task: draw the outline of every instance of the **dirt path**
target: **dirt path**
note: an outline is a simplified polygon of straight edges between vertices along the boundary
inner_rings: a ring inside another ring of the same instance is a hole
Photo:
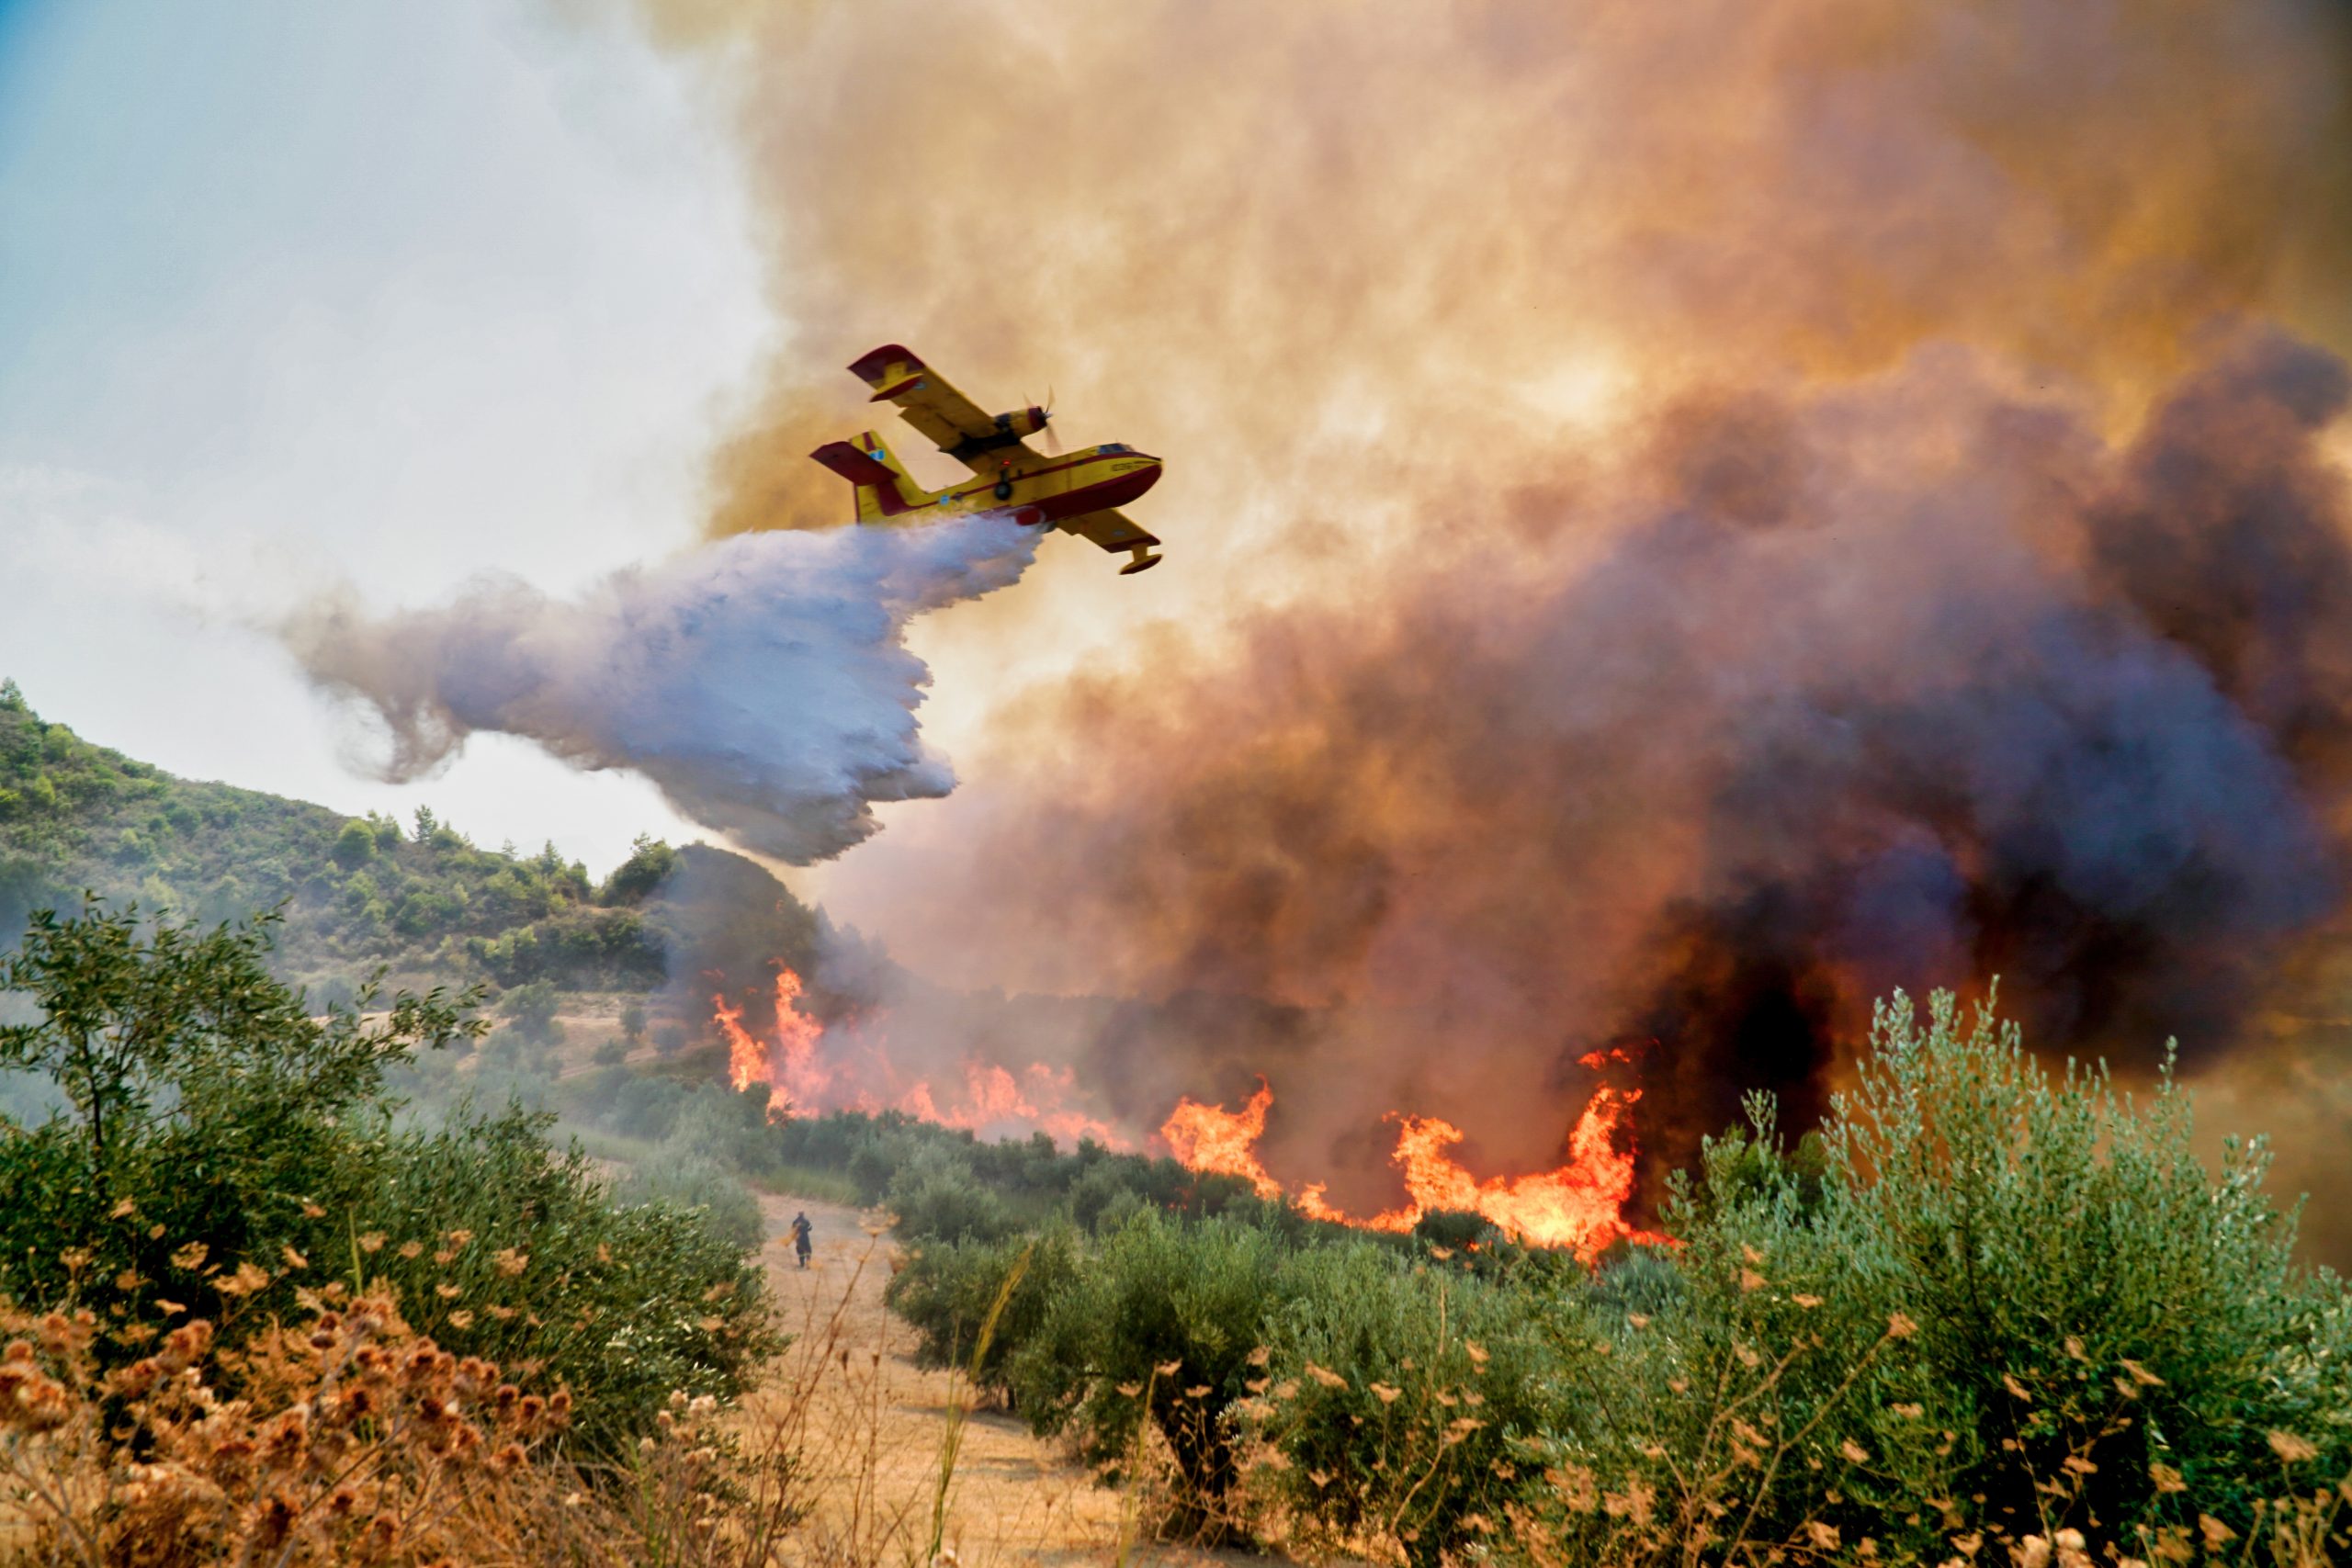
[[[766,1250],[767,1274],[796,1343],[770,1401],[799,1404],[820,1502],[807,1534],[856,1562],[919,1563],[928,1546],[951,1399],[960,1390],[949,1374],[915,1368],[913,1331],[888,1313],[883,1299],[896,1251],[854,1211],[791,1197],[763,1196],[762,1207],[771,1235],[784,1239],[794,1213],[806,1211],[814,1227],[815,1253],[809,1269],[796,1268],[788,1241],[780,1239]],[[957,1464],[948,1496],[944,1539],[962,1568],[1007,1563],[1107,1563],[1122,1540],[1124,1495],[1099,1486],[1016,1419],[989,1410],[966,1414]],[[1128,1550],[1129,1562],[1168,1568],[1265,1561],[1138,1543]]]

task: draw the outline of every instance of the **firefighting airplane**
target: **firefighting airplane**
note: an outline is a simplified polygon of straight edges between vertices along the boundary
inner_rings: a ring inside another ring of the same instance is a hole
[[[1160,478],[1161,461],[1120,443],[1110,443],[1052,457],[1029,447],[1022,438],[1046,430],[1051,415],[1041,406],[989,416],[901,345],[890,344],[869,352],[848,367],[876,390],[870,401],[892,400],[906,422],[972,471],[978,480],[933,492],[917,485],[874,432],[820,446],[809,456],[854,485],[859,524],[914,524],[974,513],[1001,514],[1028,526],[1052,525],[1088,538],[1105,550],[1133,552],[1121,575],[1147,570],[1163,558],[1152,550],[1161,542],[1115,509],[1145,493]]]

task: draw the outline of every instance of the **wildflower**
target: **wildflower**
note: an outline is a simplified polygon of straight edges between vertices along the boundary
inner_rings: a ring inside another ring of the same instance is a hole
[[[1630,1517],[1637,1527],[1645,1527],[1650,1521],[1656,1495],[1654,1490],[1637,1480],[1629,1483],[1623,1493],[1605,1495],[1602,1499],[1602,1509],[1610,1517]]]
[[[2137,1361],[2128,1359],[2121,1359],[2120,1363],[2136,1383],[2147,1386],[2164,1386],[2165,1381]]]
[[[1798,1293],[1791,1298],[1800,1308],[1809,1311],[1819,1306],[1824,1299],[1819,1296],[1806,1293]]]
[[[1887,1331],[1888,1337],[1896,1339],[1906,1338],[1917,1333],[1917,1323],[1906,1314],[1897,1312],[1889,1315]]]
[[[134,1216],[136,1213],[136,1201],[132,1197],[125,1196],[118,1201],[111,1209],[109,1218],[119,1219]]]
[[[327,1212],[324,1208],[311,1201],[305,1201],[302,1207],[302,1213],[306,1217],[314,1219],[323,1217]]]
[[[1836,1527],[1818,1520],[1813,1520],[1806,1523],[1807,1533],[1815,1549],[1825,1551],[1836,1551],[1840,1544],[1840,1536]]]
[[[1742,1269],[1738,1276],[1738,1282],[1743,1292],[1751,1292],[1763,1288],[1767,1282],[1765,1277],[1752,1269]]]
[[[1132,1399],[1138,1396],[1142,1391],[1142,1385],[1138,1382],[1129,1382],[1116,1385],[1116,1392],[1124,1397]]]
[[[2158,1494],[2182,1493],[2187,1490],[2185,1480],[2178,1470],[2162,1463],[2152,1463],[2148,1469],[2151,1479]]]
[[[2230,1540],[2235,1539],[2237,1533],[2228,1526],[2209,1514],[2199,1514],[2199,1526],[2208,1550],[2216,1552]]]
[[[2024,1537],[2017,1547],[2012,1548],[2012,1557],[2018,1568],[2045,1568],[2051,1557],[2051,1544],[2044,1537],[2030,1534]]]
[[[452,1326],[461,1329],[470,1326],[474,1314],[469,1310],[459,1309],[449,1312],[447,1315],[447,1320]]]
[[[1907,1419],[1919,1419],[1924,1414],[1924,1406],[1915,1403],[1897,1403],[1891,1406],[1892,1412],[1898,1416]]]
[[[2280,1430],[2273,1430],[2267,1434],[2268,1445],[2283,1462],[2290,1465],[2307,1461],[2316,1457],[2318,1450],[2314,1445],[2300,1436]]]
[[[388,1238],[385,1234],[379,1231],[372,1231],[357,1236],[357,1245],[362,1251],[371,1255],[379,1251],[386,1244]]]
[[[1384,1405],[1392,1404],[1400,1395],[1402,1391],[1396,1387],[1381,1382],[1375,1382],[1369,1385],[1371,1391],[1381,1402]]]
[[[2005,1371],[2001,1380],[2006,1389],[2011,1396],[2022,1403],[2030,1403],[2032,1396],[2024,1385],[2012,1374]]]
[[[495,1266],[501,1275],[511,1278],[518,1276],[527,1268],[530,1256],[518,1248],[509,1247],[501,1250],[494,1254]]]
[[[266,1271],[249,1260],[240,1262],[233,1275],[226,1280],[217,1281],[215,1287],[221,1294],[233,1296],[249,1295],[267,1286],[271,1279]]]
[[[1868,1463],[1870,1457],[1869,1452],[1850,1438],[1841,1439],[1840,1453],[1850,1462],[1858,1464]]]
[[[1306,1365],[1306,1371],[1317,1382],[1329,1389],[1337,1389],[1348,1386],[1345,1377],[1309,1360]]]
[[[423,1253],[424,1247],[421,1242],[412,1240],[401,1245],[398,1250],[398,1256],[405,1260],[413,1260]]]
[[[284,1245],[281,1249],[283,1258],[289,1269],[300,1270],[308,1269],[308,1259],[291,1245]]]

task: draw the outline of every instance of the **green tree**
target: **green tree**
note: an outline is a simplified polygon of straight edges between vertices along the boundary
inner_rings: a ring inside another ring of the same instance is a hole
[[[676,853],[667,843],[640,833],[634,841],[630,856],[609,876],[602,891],[602,901],[607,905],[639,902],[652,894],[675,868]]]
[[[376,833],[367,822],[356,819],[346,823],[335,839],[331,853],[335,863],[346,872],[355,872],[377,857],[378,848]]]
[[[555,1021],[559,999],[557,989],[551,981],[541,979],[518,987],[507,993],[501,1002],[501,1010],[512,1019],[515,1032],[529,1040],[543,1043],[558,1036]]]
[[[641,1043],[647,1028],[647,1015],[642,1004],[632,1001],[624,1007],[619,1017],[619,1025],[625,1039],[632,1045]]]
[[[465,998],[401,994],[377,1022],[360,1021],[377,999],[371,986],[353,1009],[311,1017],[302,998],[271,978],[264,963],[276,914],[211,930],[166,923],[143,931],[134,906],[109,913],[91,898],[77,918],[36,911],[18,952],[0,960],[0,992],[22,992],[40,1009],[40,1021],[0,1028],[0,1064],[53,1080],[66,1105],[39,1127],[0,1125],[0,1292],[24,1302],[142,1298],[167,1282],[171,1297],[202,1313],[221,1282],[220,1269],[249,1262],[281,1281],[323,1212],[359,1203],[368,1194],[367,1154],[382,1134],[383,1073],[415,1052],[480,1033]]]

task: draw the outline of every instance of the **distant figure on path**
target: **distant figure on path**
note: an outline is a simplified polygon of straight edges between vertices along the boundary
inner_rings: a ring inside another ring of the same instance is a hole
[[[798,1267],[805,1269],[808,1266],[812,1249],[812,1224],[803,1211],[796,1215],[790,1228]]]

